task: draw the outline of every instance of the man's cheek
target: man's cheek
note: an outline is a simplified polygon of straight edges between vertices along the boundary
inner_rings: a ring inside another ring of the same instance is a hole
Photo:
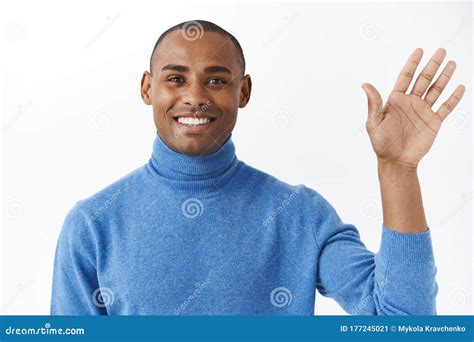
[[[154,114],[154,116],[156,124],[163,128],[169,125],[167,118],[165,113],[166,113],[163,109],[155,107]]]
[[[233,96],[230,96],[229,89],[222,89],[213,93],[210,93],[209,98],[212,104],[222,104],[223,108],[229,105],[229,103],[233,102]]]
[[[174,102],[176,102],[176,96],[165,89],[161,88],[160,90],[156,90],[154,94],[154,100],[155,104],[159,107],[163,107],[168,106]]]

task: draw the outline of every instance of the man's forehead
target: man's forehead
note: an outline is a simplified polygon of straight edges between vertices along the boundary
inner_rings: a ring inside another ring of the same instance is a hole
[[[192,41],[186,38],[181,32],[181,30],[177,30],[168,34],[159,45],[154,62],[157,65],[176,64],[193,65],[191,64],[208,65],[222,65],[228,68],[239,68],[239,64],[235,48],[231,40],[219,33],[213,32],[205,32],[201,38]]]

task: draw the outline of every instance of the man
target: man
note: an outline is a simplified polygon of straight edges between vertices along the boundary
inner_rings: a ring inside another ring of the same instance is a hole
[[[432,81],[446,54],[444,49],[437,50],[407,93],[422,55],[422,49],[414,50],[401,72],[385,105],[378,91],[370,83],[361,85],[368,96],[368,116],[366,127],[377,158],[383,208],[382,240],[379,252],[375,254],[367,250],[355,226],[342,222],[335,210],[318,192],[304,186],[291,186],[238,160],[231,137],[239,108],[245,107],[250,99],[252,85],[250,76],[245,73],[245,61],[240,43],[229,33],[207,20],[179,23],[163,33],[155,45],[150,62],[150,71],[144,72],[141,83],[141,95],[145,103],[152,106],[157,131],[151,158],[148,163],[94,195],[77,203],[66,217],[56,251],[51,308],[51,314],[112,315],[310,315],[314,313],[315,291],[335,299],[346,312],[356,315],[436,315],[436,271],[429,229],[425,219],[417,173],[418,163],[430,148],[444,119],[456,107],[465,90],[461,85],[435,113],[432,108],[454,72],[455,62],[449,61],[436,81]]]

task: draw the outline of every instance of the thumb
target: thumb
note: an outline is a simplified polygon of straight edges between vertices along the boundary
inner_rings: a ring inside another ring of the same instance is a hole
[[[363,83],[361,86],[367,96],[368,100],[368,113],[367,124],[369,128],[373,128],[377,127],[379,123],[383,120],[383,102],[382,98],[380,94],[375,87],[368,83]]]

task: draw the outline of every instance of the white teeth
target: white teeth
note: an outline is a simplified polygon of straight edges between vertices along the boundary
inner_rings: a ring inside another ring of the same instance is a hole
[[[183,117],[179,117],[178,120],[179,123],[189,125],[200,125],[209,123],[211,120],[207,118],[201,118]]]

